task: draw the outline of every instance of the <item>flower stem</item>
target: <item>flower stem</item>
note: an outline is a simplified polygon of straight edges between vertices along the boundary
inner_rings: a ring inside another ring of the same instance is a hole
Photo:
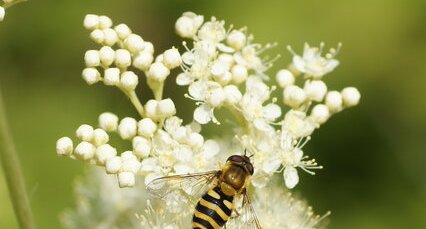
[[[231,106],[227,106],[228,109],[231,113],[233,115],[244,130],[247,135],[249,131],[249,127],[248,123],[244,117],[235,107]]]
[[[36,227],[34,223],[30,205],[28,197],[26,192],[24,178],[21,169],[16,151],[10,131],[7,122],[6,114],[0,89],[0,155],[2,163],[2,167],[5,175],[9,191],[9,193],[14,209],[17,219],[21,229],[35,229]]]
[[[9,3],[5,3],[3,6],[5,9],[17,4],[22,2],[26,2],[28,0],[17,0]]]

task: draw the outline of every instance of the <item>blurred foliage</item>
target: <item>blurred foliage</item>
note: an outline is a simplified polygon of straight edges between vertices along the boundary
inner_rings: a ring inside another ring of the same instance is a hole
[[[58,216],[61,211],[74,205],[72,187],[75,177],[82,175],[84,170],[82,163],[56,157],[55,142],[57,138],[72,133],[82,123],[95,124],[99,113],[110,110],[122,115],[137,115],[126,99],[116,90],[99,85],[88,87],[80,77],[85,49],[96,47],[88,38],[88,33],[82,26],[83,16],[88,13],[106,14],[116,22],[124,22],[145,39],[153,42],[158,52],[180,43],[174,32],[174,22],[182,12],[190,10],[208,17],[214,16],[238,27],[247,26],[259,43],[278,42],[279,46],[270,52],[271,56],[282,54],[271,73],[289,63],[291,56],[285,48],[289,44],[300,52],[305,41],[316,44],[322,41],[331,46],[340,41],[344,44],[338,58],[342,63],[335,72],[325,78],[331,88],[339,89],[348,86],[357,86],[363,95],[361,105],[336,116],[316,133],[305,150],[326,167],[314,177],[305,174],[296,190],[309,200],[318,213],[332,210],[330,228],[387,228],[426,228],[426,174],[423,169],[426,158],[426,105],[426,66],[426,0],[366,0],[350,1],[328,0],[318,1],[310,0],[217,1],[198,0],[130,0],[120,1],[104,0],[30,1],[7,10],[5,21],[0,24],[0,85],[3,91],[15,140],[23,166],[38,228],[60,228]],[[3,173],[0,177],[0,228],[17,228],[5,185]],[[182,97],[178,105],[179,115],[189,118],[191,114],[181,108],[194,105]],[[170,78],[167,88],[173,87],[175,95],[184,93],[185,88],[176,88]],[[211,125],[210,133],[219,135]],[[142,92],[145,100],[152,95]]]

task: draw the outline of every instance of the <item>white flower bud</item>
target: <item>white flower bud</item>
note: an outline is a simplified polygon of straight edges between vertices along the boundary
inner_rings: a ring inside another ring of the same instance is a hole
[[[109,136],[106,132],[105,130],[99,128],[94,130],[94,133],[92,142],[93,142],[95,146],[98,146],[106,144],[109,140]]]
[[[135,158],[133,159],[126,159],[122,160],[122,164],[121,171],[126,172],[130,172],[134,174],[135,174],[139,171],[140,167],[140,162]]]
[[[357,105],[359,102],[361,97],[360,93],[357,88],[353,87],[347,87],[342,90],[341,94],[343,98],[343,103],[345,107],[351,107]]]
[[[330,113],[329,109],[326,105],[322,104],[318,104],[314,106],[311,112],[310,116],[312,119],[312,120],[321,125],[322,124],[326,122],[329,118],[330,117]]]
[[[204,139],[202,135],[198,133],[191,133],[189,137],[189,143],[192,147],[196,149],[200,149],[203,145],[204,141]]]
[[[131,57],[130,52],[124,49],[117,49],[115,53],[115,63],[117,67],[121,68],[125,68],[131,65]]]
[[[133,150],[134,154],[138,157],[140,158],[144,158],[148,157],[151,151],[151,142],[147,139],[143,137],[137,136],[132,140]]]
[[[145,109],[146,115],[150,118],[156,119],[157,117],[157,111],[158,101],[152,99],[148,101],[147,102],[144,107]]]
[[[286,104],[293,108],[297,108],[305,102],[306,98],[306,94],[305,94],[304,90],[299,87],[294,85],[290,85],[285,88],[283,92],[284,102]]]
[[[105,167],[107,173],[110,174],[115,174],[119,172],[121,168],[122,161],[120,157],[118,156],[114,156],[106,160]]]
[[[239,102],[242,98],[242,94],[238,88],[237,86],[233,85],[229,85],[224,87],[224,91],[226,98],[226,102],[231,105],[233,105]]]
[[[233,55],[222,53],[224,54],[220,54],[218,57],[218,61],[221,62],[226,63],[230,66],[234,64],[234,59]]]
[[[120,80],[120,70],[117,68],[107,68],[109,69],[105,69],[104,74],[104,79],[103,81],[105,85],[114,86],[119,84]]]
[[[104,37],[103,44],[108,46],[112,46],[118,41],[118,37],[115,31],[116,30],[110,29],[112,28],[108,28],[103,30]]]
[[[213,76],[214,79],[220,84],[224,86],[224,85],[228,85],[229,83],[232,79],[232,73],[228,71],[225,72],[225,73],[219,76]]]
[[[83,141],[92,141],[94,133],[94,130],[92,126],[86,124],[82,124],[76,131],[76,133],[77,137]]]
[[[325,103],[328,107],[331,113],[334,113],[342,110],[343,108],[343,102],[342,95],[337,91],[332,91],[328,92],[325,99]]]
[[[135,90],[138,84],[138,76],[132,71],[127,71],[123,73],[122,73],[121,77],[120,82],[122,88],[128,91],[132,91]]]
[[[3,6],[2,8],[0,5],[0,21],[3,21],[4,19],[5,14],[5,10]]]
[[[233,48],[237,50],[241,49],[245,44],[246,42],[246,36],[243,32],[236,30],[234,30],[228,35],[227,40],[226,39],[228,45]]]
[[[129,51],[133,53],[137,53],[144,49],[144,41],[141,36],[140,36],[136,34],[130,34],[125,40],[124,42],[125,46]]]
[[[176,68],[177,67],[181,65],[182,61],[181,56],[178,50],[179,49],[173,48],[166,50],[163,55],[163,62],[166,67],[170,69]]]
[[[147,76],[152,79],[160,82],[165,80],[170,73],[170,71],[163,63],[157,62],[151,65],[149,69],[148,74]]]
[[[306,81],[304,86],[304,90],[308,98],[312,100],[317,102],[321,102],[324,98],[324,97],[327,92],[327,87],[325,83],[323,81],[319,80],[314,80],[312,81]]]
[[[293,85],[295,81],[295,77],[294,76],[290,71],[286,69],[281,69],[283,70],[278,71],[276,75],[276,80],[278,84],[281,88],[284,88],[288,86]]]
[[[59,139],[58,139],[56,143],[56,150],[58,155],[64,156],[68,156],[72,154],[73,148],[73,144],[72,140],[68,137],[63,137]]]
[[[144,42],[144,49],[143,51],[151,54],[152,56],[154,53],[154,47],[152,43],[150,42]]]
[[[174,115],[175,113],[176,115],[176,109],[173,101],[169,98],[165,99],[164,99],[158,102],[157,110],[156,114],[162,117],[169,117]]]
[[[99,51],[97,50],[89,50],[87,51],[86,52],[84,58],[86,66],[89,67],[94,67],[99,66],[100,62],[100,58]]]
[[[118,36],[121,40],[125,40],[132,32],[129,27],[125,24],[120,24],[118,25],[114,27],[116,28],[114,28]]]
[[[133,153],[132,151],[126,151],[124,152],[123,152],[120,156],[122,160],[123,161],[128,159],[133,160],[137,160],[137,158]]]
[[[92,159],[95,153],[95,146],[88,142],[84,141],[77,145],[77,146],[75,149],[74,154],[76,157],[77,158],[81,160],[87,160]]]
[[[148,118],[144,118],[138,122],[138,135],[146,137],[152,137],[155,132],[157,128],[157,126],[155,122],[152,119]]]
[[[290,189],[294,188],[298,183],[299,181],[299,179],[297,171],[294,167],[289,166],[285,168],[283,174],[286,186]]]
[[[105,16],[101,15],[103,16],[99,16],[99,28],[102,29],[106,29],[111,27],[113,23],[112,24],[112,20],[109,17]]]
[[[100,81],[101,77],[100,78],[100,74],[96,68],[89,67],[91,68],[87,68],[83,69],[82,74],[83,79],[85,80],[87,84],[91,85],[96,83]]]
[[[103,31],[99,29],[97,29],[93,30],[90,34],[90,38],[95,42],[99,44],[103,42],[104,40],[104,35]]]
[[[232,79],[234,83],[239,84],[243,82],[247,79],[248,75],[248,73],[247,68],[242,65],[234,65],[231,70],[232,75]]]
[[[118,132],[121,138],[126,139],[130,139],[134,137],[137,133],[137,121],[133,118],[127,117],[123,119],[122,119],[118,127]]]
[[[176,21],[175,28],[178,35],[185,38],[191,38],[196,34],[197,30],[201,25],[203,21],[203,16],[201,16],[197,15],[191,12],[186,12]]]
[[[120,172],[118,175],[119,187],[122,188],[129,187],[133,187],[135,184],[135,175],[133,173],[129,172]]]
[[[118,126],[118,122],[119,118],[114,114],[109,112],[105,112],[100,115],[98,120],[100,128],[104,129],[106,131],[116,131]]]
[[[91,30],[96,29],[98,27],[99,23],[99,16],[92,14],[87,14],[84,19],[84,20],[83,24],[86,29]]]
[[[109,66],[114,62],[115,56],[115,52],[111,47],[107,46],[103,46],[99,51],[100,59],[101,64],[104,66]]]
[[[133,66],[138,69],[144,71],[148,69],[153,61],[154,58],[152,54],[148,52],[144,51],[142,51],[134,58],[133,62]]]
[[[208,98],[208,102],[212,107],[216,107],[220,106],[224,103],[226,98],[226,94],[224,92],[222,88],[217,88],[210,91],[210,95]]]
[[[115,148],[108,144],[104,144],[104,145],[99,146],[96,150],[95,156],[96,154],[97,162],[101,165],[105,165],[107,161],[113,158],[117,155],[117,151]],[[117,171],[121,168],[118,168]]]

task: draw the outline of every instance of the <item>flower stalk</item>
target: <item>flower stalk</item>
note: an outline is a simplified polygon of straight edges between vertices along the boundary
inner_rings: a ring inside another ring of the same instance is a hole
[[[5,108],[0,90],[0,154],[2,165],[3,171],[5,175],[9,192],[10,197],[13,205],[16,216],[21,229],[35,229],[36,227],[34,222],[28,197],[26,191],[24,179],[19,161],[17,154],[9,128],[7,122]]]

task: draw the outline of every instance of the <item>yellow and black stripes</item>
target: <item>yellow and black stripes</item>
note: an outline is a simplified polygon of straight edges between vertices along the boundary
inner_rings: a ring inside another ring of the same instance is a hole
[[[234,197],[226,195],[221,191],[219,185],[206,193],[200,200],[197,204],[196,207],[193,218],[193,229],[220,229],[227,221],[232,213],[233,206],[232,202]]]

